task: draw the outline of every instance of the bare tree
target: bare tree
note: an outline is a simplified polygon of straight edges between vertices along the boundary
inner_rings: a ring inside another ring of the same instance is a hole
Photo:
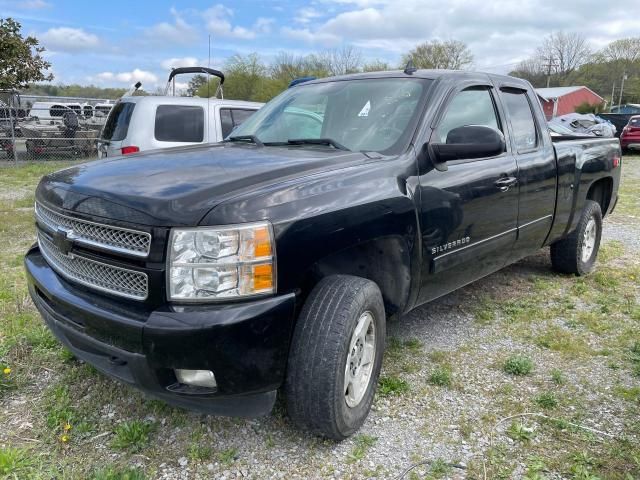
[[[368,72],[383,71],[392,70],[388,63],[377,59],[363,65],[362,70],[364,72]]]
[[[597,54],[598,58],[602,61],[618,61],[626,64],[630,64],[640,60],[640,37],[636,37],[632,38],[626,38],[617,40],[612,42]]]
[[[407,54],[402,57],[403,64],[407,64],[410,59],[417,68],[438,69],[463,69],[469,67],[473,62],[473,55],[464,42],[456,40],[452,40],[441,42],[437,40],[433,40],[418,45]]]
[[[545,86],[548,73],[545,66],[538,57],[532,57],[519,63],[513,71],[509,72],[509,75],[524,79],[530,82],[533,86],[538,88]]]
[[[344,47],[327,50],[316,56],[320,62],[328,71],[330,75],[340,75],[358,72],[362,63],[362,52],[358,49],[352,46],[342,46]]]
[[[294,79],[305,76],[306,70],[306,65],[305,58],[301,56],[297,56],[283,51],[278,54],[270,65],[269,72],[272,78],[281,80],[288,83]]]
[[[564,79],[579,67],[591,59],[591,50],[584,36],[578,33],[567,33],[559,31],[553,33],[545,38],[542,44],[537,50],[537,56],[541,64],[552,65],[557,75],[562,79]]]

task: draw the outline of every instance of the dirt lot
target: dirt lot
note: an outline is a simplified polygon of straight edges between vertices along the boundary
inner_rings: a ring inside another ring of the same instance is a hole
[[[15,167],[0,167],[0,385],[0,474],[13,478],[171,479],[224,478],[396,478],[411,464],[425,462],[407,474],[406,478],[640,479],[640,156],[624,158],[622,198],[613,216],[608,219],[597,271],[583,279],[552,273],[547,250],[417,310],[388,327],[389,338],[378,395],[371,416],[357,436],[338,444],[311,437],[290,427],[280,402],[274,414],[257,420],[214,418],[174,409],[100,375],[65,352],[43,326],[27,297],[21,259],[34,237],[32,213],[34,187],[42,174],[66,165],[52,162]]]

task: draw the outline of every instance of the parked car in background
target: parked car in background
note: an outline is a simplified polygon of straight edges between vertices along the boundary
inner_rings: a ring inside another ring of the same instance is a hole
[[[621,145],[624,150],[640,149],[640,115],[637,115],[630,118],[628,124],[624,128],[621,135],[620,139]]]
[[[164,96],[124,96],[112,108],[98,141],[98,154],[100,158],[108,156],[124,155],[148,150],[188,145],[220,142],[264,104],[260,103],[213,98],[185,97],[163,95]],[[216,70],[200,67],[174,69],[169,76],[168,86],[178,73],[208,73],[220,78],[220,85],[224,84],[224,75]]]

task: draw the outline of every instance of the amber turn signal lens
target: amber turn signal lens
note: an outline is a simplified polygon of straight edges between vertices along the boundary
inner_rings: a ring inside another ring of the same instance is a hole
[[[270,233],[267,227],[256,228],[254,235],[255,247],[255,258],[263,257],[272,256],[271,238]]]
[[[258,291],[269,290],[273,289],[273,268],[271,264],[265,264],[261,265],[257,265],[253,267],[253,281],[254,291]]]

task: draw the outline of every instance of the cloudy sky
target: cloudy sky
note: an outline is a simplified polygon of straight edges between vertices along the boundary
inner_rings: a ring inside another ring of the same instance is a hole
[[[45,47],[55,75],[55,83],[77,83],[124,87],[140,79],[148,89],[163,84],[170,67],[206,64],[208,52],[208,35],[212,37],[212,66],[221,66],[226,58],[236,53],[258,52],[267,60],[282,50],[300,54],[348,44],[360,47],[366,59],[382,59],[396,66],[402,53],[421,41],[457,39],[467,43],[475,57],[474,69],[503,73],[532,53],[545,35],[557,30],[580,32],[587,37],[593,48],[597,49],[618,38],[640,35],[640,0],[410,0],[295,0],[291,1],[225,0],[210,2],[151,0],[112,0],[108,2],[49,0],[0,0],[0,16],[17,18],[23,25],[23,33],[35,35]]]

